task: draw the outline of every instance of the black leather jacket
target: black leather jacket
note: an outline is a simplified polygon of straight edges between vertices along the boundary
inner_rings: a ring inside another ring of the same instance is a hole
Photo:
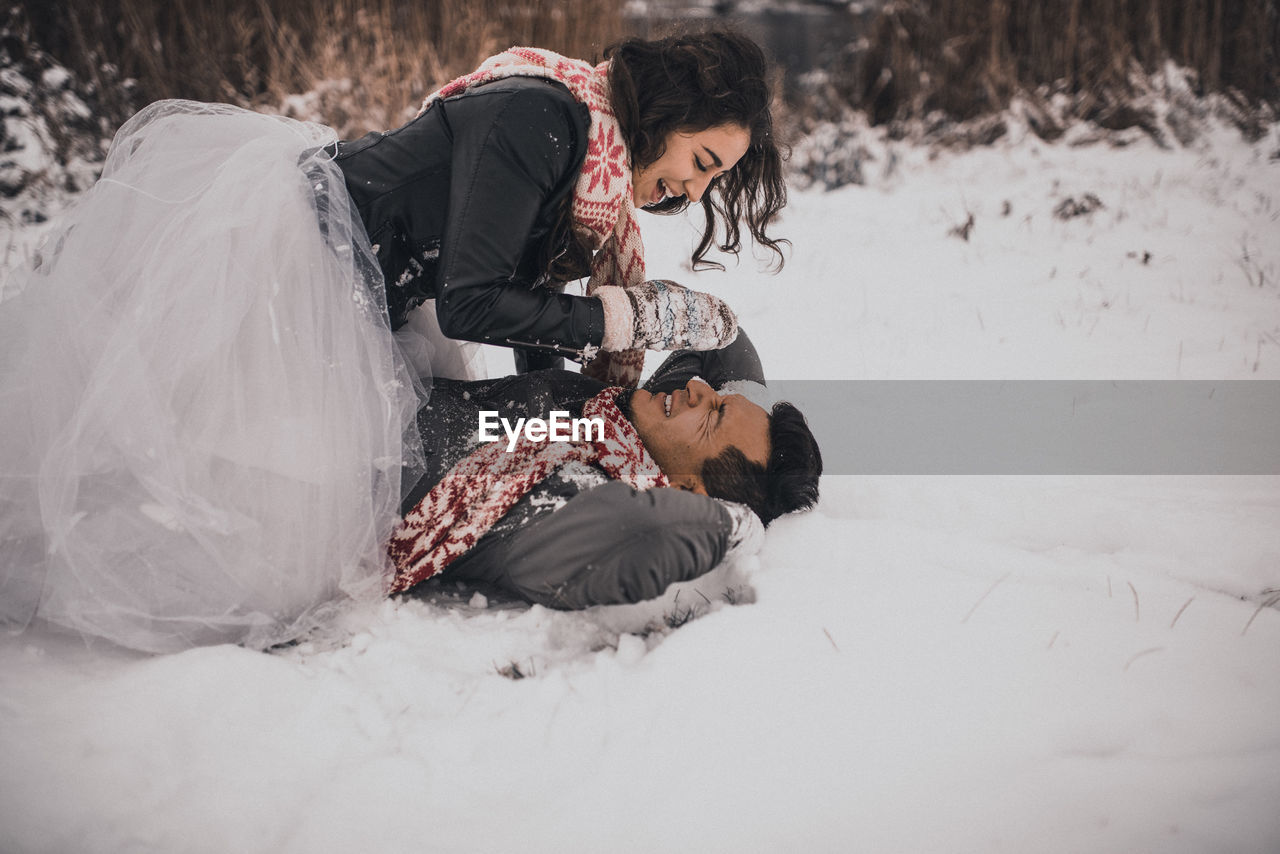
[[[525,347],[580,359],[585,346],[599,346],[604,332],[603,307],[597,299],[561,294],[537,267],[549,248],[545,245],[570,196],[586,153],[589,113],[561,84],[537,78],[511,78],[490,83],[432,105],[425,113],[399,129],[337,144],[336,159],[386,278],[390,324],[398,329],[411,309],[434,297],[441,330],[450,337],[492,344]]]

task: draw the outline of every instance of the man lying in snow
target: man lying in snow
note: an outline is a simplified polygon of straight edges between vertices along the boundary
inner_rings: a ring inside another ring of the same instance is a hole
[[[659,596],[670,584],[704,575],[736,550],[758,548],[761,528],[781,514],[811,507],[817,499],[822,457],[802,414],[787,402],[767,411],[751,399],[766,400],[761,365],[753,345],[744,333],[722,350],[674,352],[640,390],[619,390],[577,373],[552,369],[476,383],[434,379],[429,402],[417,414],[427,456],[427,471],[403,503],[404,520],[388,549],[398,568],[392,592],[400,592],[443,571],[452,579],[489,583],[528,601],[563,609],[635,602]],[[603,435],[581,442],[548,441],[546,429],[518,432],[521,419],[549,421],[557,411],[565,434],[569,419],[588,418],[603,425]],[[496,441],[480,442],[482,428],[501,423],[506,429],[488,432]]]

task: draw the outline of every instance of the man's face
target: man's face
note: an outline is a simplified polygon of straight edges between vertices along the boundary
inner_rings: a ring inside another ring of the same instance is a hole
[[[691,380],[684,389],[678,389],[669,395],[638,390],[630,397],[629,416],[647,450],[673,485],[705,494],[700,475],[703,462],[717,456],[730,446],[735,446],[750,460],[765,466],[769,453],[769,415],[763,408],[736,394],[721,396],[701,380]]]

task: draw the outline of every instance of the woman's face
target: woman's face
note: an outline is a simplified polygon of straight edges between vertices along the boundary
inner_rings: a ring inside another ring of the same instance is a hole
[[[716,177],[732,168],[746,152],[750,144],[750,132],[740,124],[726,124],[691,133],[676,131],[667,136],[664,154],[656,161],[644,167],[633,169],[634,203],[638,208],[658,203],[667,197],[686,196],[692,204],[698,202],[710,184]]]

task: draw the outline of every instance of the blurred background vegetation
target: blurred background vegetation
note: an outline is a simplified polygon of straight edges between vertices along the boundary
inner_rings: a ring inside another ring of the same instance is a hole
[[[1189,72],[1194,94],[1224,93],[1243,106],[1277,105],[1280,88],[1277,61],[1280,50],[1280,23],[1276,0],[922,0],[885,3],[873,22],[866,52],[836,75],[844,98],[870,112],[874,124],[938,111],[962,120],[1004,109],[1015,94],[1067,95],[1074,103],[1075,117],[1125,127],[1133,117],[1125,114],[1133,96],[1143,88],[1143,79],[1171,62]]]
[[[1196,95],[1217,92],[1272,122],[1280,99],[1280,22],[1276,0],[882,0],[871,2],[763,3],[595,0],[80,0],[25,0],[9,30],[43,49],[91,87],[95,108],[116,124],[149,100],[170,97],[226,101],[291,112],[332,124],[345,136],[396,126],[412,115],[423,96],[495,51],[514,44],[536,45],[587,59],[598,59],[605,45],[627,34],[660,32],[675,26],[734,24],[759,38],[782,62],[787,108],[809,117],[834,110],[862,110],[875,125],[936,116],[960,122],[1003,110],[1015,95],[1070,99],[1070,116],[1120,127],[1141,123],[1128,104],[1141,80],[1172,62],[1187,70]],[[795,15],[808,15],[810,23],[797,28]]]
[[[35,0],[27,11],[33,41],[97,90],[99,107],[123,118],[147,101],[175,97],[272,107],[283,104],[290,95],[320,92],[319,117],[349,134],[395,126],[413,114],[424,96],[449,79],[471,69],[487,55],[515,44],[529,44],[589,57],[623,34],[619,0],[523,0],[519,3],[495,0],[134,0]],[[137,83],[125,90],[119,84],[126,79]]]

